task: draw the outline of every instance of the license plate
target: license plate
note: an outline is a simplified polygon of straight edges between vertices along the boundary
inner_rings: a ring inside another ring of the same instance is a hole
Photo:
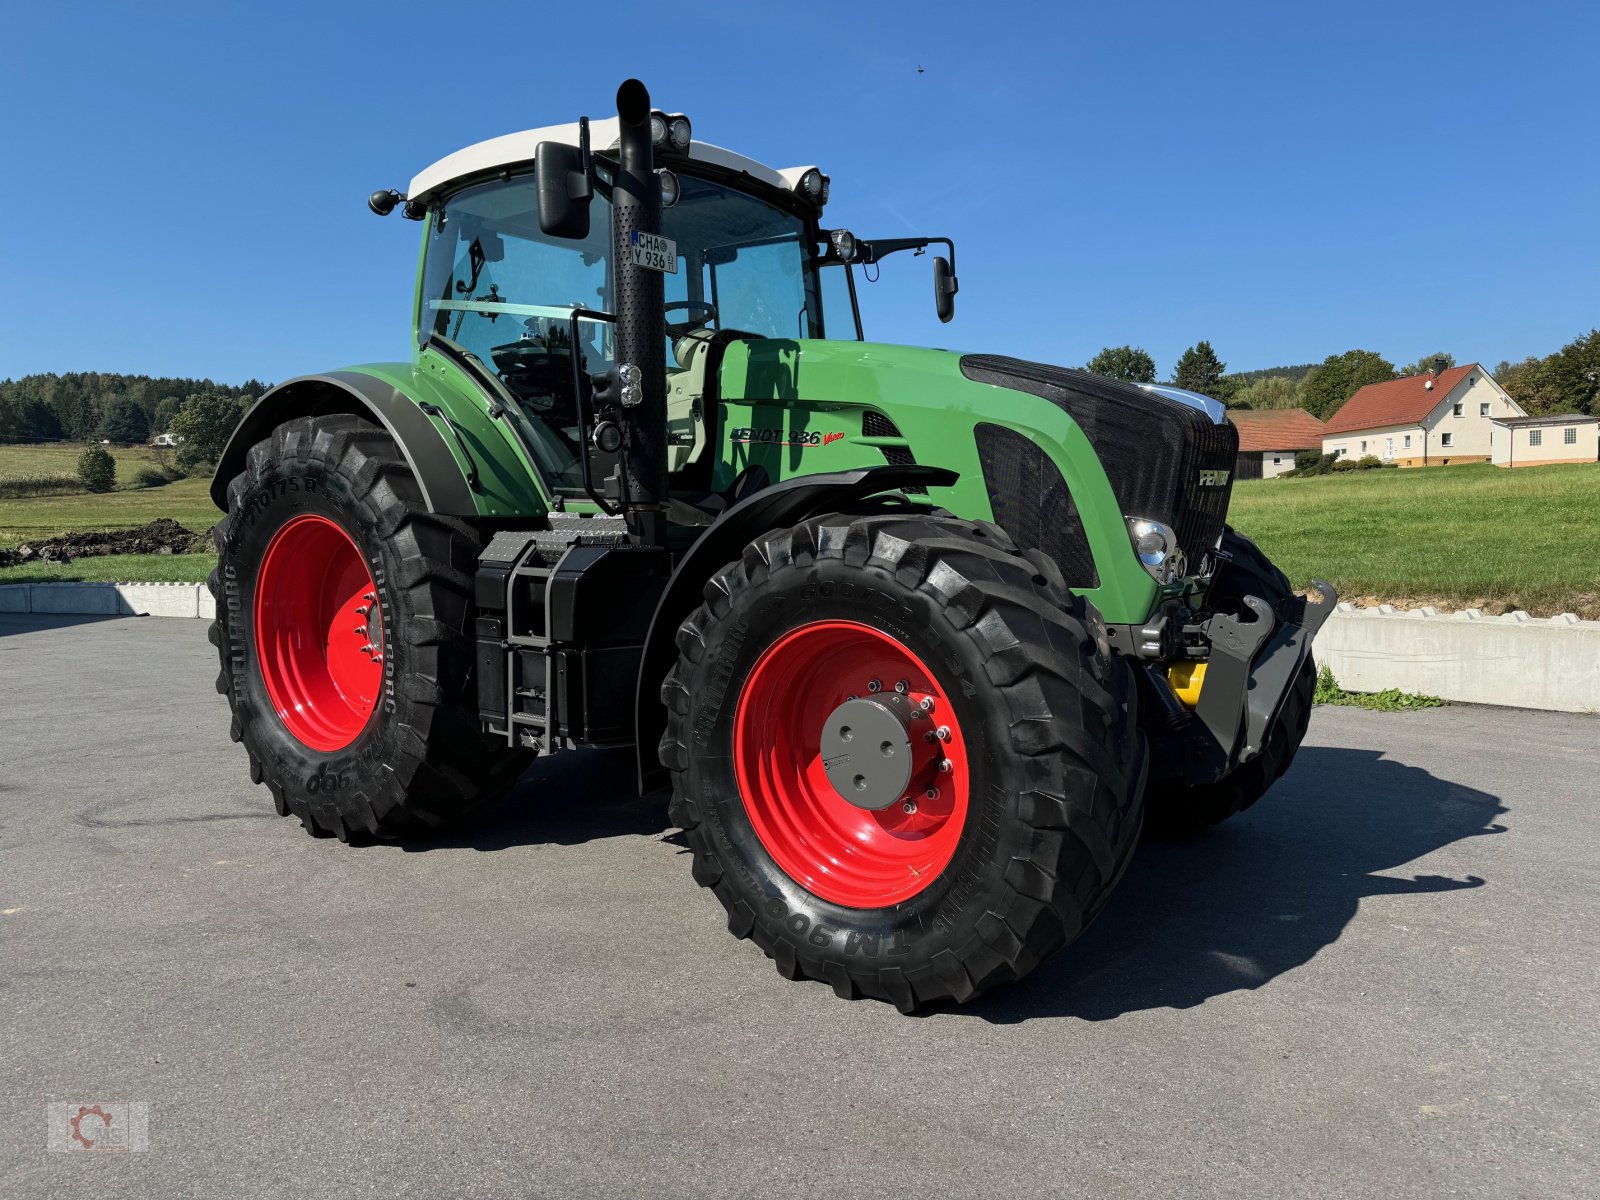
[[[632,256],[635,265],[659,272],[677,274],[677,254],[675,242],[664,236],[637,231],[632,231],[631,236]]]

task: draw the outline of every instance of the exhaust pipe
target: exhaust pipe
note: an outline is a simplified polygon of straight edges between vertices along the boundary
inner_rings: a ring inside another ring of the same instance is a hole
[[[617,109],[620,123],[619,164],[612,195],[613,258],[615,283],[616,351],[619,369],[629,364],[638,370],[638,401],[621,409],[625,436],[621,457],[624,511],[628,528],[640,545],[665,546],[666,462],[667,464],[664,327],[664,279],[660,272],[634,264],[633,234],[660,234],[662,217],[659,186],[654,171],[650,125],[651,103],[647,87],[636,79],[627,79],[617,90]]]

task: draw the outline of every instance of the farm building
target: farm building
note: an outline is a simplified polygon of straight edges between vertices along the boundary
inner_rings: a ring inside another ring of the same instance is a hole
[[[1491,457],[1496,466],[1520,467],[1573,462],[1594,462],[1600,459],[1600,416],[1568,414],[1552,416],[1529,416],[1500,418],[1493,421]]]
[[[1322,444],[1324,453],[1355,459],[1371,455],[1407,467],[1491,461],[1492,421],[1527,415],[1479,363],[1448,369],[1440,359],[1432,373],[1367,385],[1359,390],[1328,421]]]
[[[1230,410],[1228,416],[1239,432],[1239,449],[1235,470],[1235,480],[1272,478],[1293,468],[1295,452],[1305,450],[1320,450],[1325,426],[1323,422],[1301,408],[1273,410]]]

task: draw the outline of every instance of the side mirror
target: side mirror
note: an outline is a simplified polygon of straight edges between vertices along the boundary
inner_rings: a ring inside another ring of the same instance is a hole
[[[935,256],[933,261],[934,273],[934,288],[936,311],[940,321],[946,323],[952,319],[954,312],[954,297],[959,288],[958,280],[952,272],[949,261],[941,256]]]
[[[548,236],[574,240],[586,240],[590,231],[590,207],[593,191],[585,155],[581,148],[546,140],[537,145],[535,158],[540,228]]]

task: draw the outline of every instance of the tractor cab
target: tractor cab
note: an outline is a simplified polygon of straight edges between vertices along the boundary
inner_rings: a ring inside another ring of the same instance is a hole
[[[420,174],[410,194],[427,202],[427,229],[416,321],[417,341],[469,355],[494,373],[521,410],[531,448],[553,493],[580,499],[585,493],[583,459],[589,456],[591,479],[605,479],[614,471],[619,443],[594,396],[595,382],[618,364],[615,329],[619,285],[638,264],[616,262],[610,211],[616,165],[602,148],[594,153],[589,227],[579,237],[551,234],[531,146],[575,143],[575,126],[561,126],[504,138],[461,152]],[[738,340],[822,338],[825,334],[822,274],[834,275],[838,333],[853,337],[859,326],[845,270],[817,220],[827,183],[815,167],[779,172],[701,142],[675,148],[669,137],[657,145],[662,202],[662,243],[652,267],[663,275],[668,475],[673,485],[709,481],[709,390],[725,346]],[[474,154],[481,160],[524,157],[483,179],[481,170],[459,173]],[[602,147],[614,122],[597,122],[592,136]]]

